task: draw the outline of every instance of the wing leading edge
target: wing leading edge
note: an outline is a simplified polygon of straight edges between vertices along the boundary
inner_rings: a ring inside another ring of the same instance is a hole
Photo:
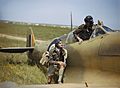
[[[0,48],[0,52],[11,53],[23,53],[27,51],[33,51],[34,47],[10,47],[6,48]]]

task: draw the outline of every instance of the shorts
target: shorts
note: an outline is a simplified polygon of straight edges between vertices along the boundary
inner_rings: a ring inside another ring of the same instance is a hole
[[[58,66],[56,65],[50,65],[48,68],[48,76],[54,75],[57,70],[58,70]]]

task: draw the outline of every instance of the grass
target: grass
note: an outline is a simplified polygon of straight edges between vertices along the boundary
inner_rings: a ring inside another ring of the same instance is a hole
[[[27,60],[27,58],[26,53],[17,54],[3,53],[0,52],[0,64],[6,63],[9,62],[11,62],[11,59],[13,63],[15,62],[19,63],[17,62],[23,62],[24,64]],[[17,46],[21,47],[26,46],[26,43],[22,41],[20,41],[8,39],[4,37],[0,37],[0,47],[19,47]],[[7,61],[8,62],[6,62],[6,61]]]
[[[0,73],[0,82],[7,81],[5,80],[15,82],[19,84],[43,84],[47,83],[46,77],[45,76],[41,70],[37,68],[39,67],[35,66],[23,65],[21,65],[5,64],[7,65],[5,65],[0,67],[0,71],[3,71],[1,72]]]
[[[52,39],[56,37],[58,37],[67,33],[70,31],[70,28],[66,28],[56,27],[50,26],[46,26],[38,25],[40,26],[30,25],[24,25],[16,24],[8,23],[4,23],[0,22],[0,33],[11,35],[15,36],[26,37],[27,32],[29,31],[29,27],[32,27],[34,33],[36,38],[38,39],[47,40]]]
[[[44,70],[41,66],[41,69],[36,66],[29,66],[27,63],[28,58],[27,57],[26,53],[19,54],[15,54],[3,53],[0,52],[0,82],[9,81],[15,82],[19,84],[43,84],[47,83],[47,79],[44,72],[43,72]],[[71,30],[68,28],[55,27],[49,26],[40,26],[28,25],[24,25],[8,23],[4,23],[0,22],[0,33],[5,34],[16,36],[22,37],[26,37],[27,32],[29,31],[29,27],[32,27],[34,33],[36,38],[38,39],[47,40],[52,39],[56,37],[60,36],[69,32]],[[0,37],[0,47],[21,47],[26,46],[26,43],[24,41],[20,41],[8,39],[4,37]]]
[[[12,40],[8,39],[5,37],[0,37],[0,47],[25,47],[26,46],[26,42],[17,40]]]
[[[7,53],[1,53],[0,51],[0,82],[9,81],[15,82],[19,84],[43,84],[47,83],[46,77],[42,70],[36,66],[31,66],[27,64],[27,60],[28,60],[26,53],[23,53],[19,54],[21,53],[16,54],[12,53],[13,54]],[[4,37],[0,37],[0,46],[3,47],[8,47],[8,46],[10,47],[15,46],[13,47],[20,46],[25,46],[25,42],[21,41],[13,40],[8,39]]]

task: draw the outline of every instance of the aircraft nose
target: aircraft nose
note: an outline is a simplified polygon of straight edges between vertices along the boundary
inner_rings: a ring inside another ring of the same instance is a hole
[[[105,37],[104,38],[101,43],[100,49],[99,52],[100,55],[120,55],[120,32],[116,32],[112,33]]]

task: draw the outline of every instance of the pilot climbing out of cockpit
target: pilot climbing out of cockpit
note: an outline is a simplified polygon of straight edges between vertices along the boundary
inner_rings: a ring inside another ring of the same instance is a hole
[[[84,20],[85,24],[80,25],[73,33],[74,36],[76,40],[77,41],[81,43],[82,41],[87,40],[89,39],[91,35],[94,30],[94,24],[93,17],[89,15],[87,16],[86,16]]]

